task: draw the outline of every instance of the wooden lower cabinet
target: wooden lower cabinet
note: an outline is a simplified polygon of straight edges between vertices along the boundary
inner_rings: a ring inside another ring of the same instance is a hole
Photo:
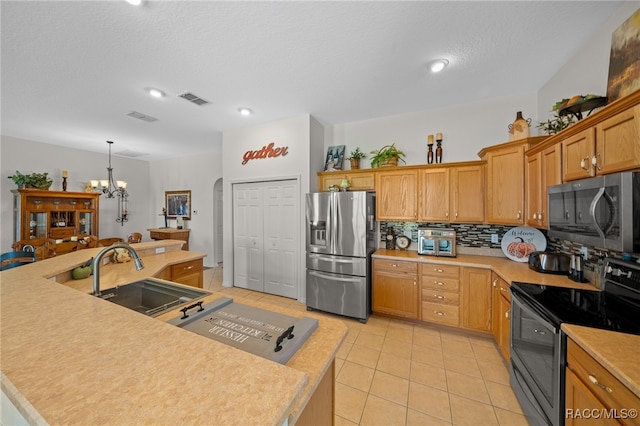
[[[496,273],[492,272],[491,290],[492,298],[492,312],[491,331],[502,353],[506,360],[510,360],[510,303],[509,284]]]
[[[155,277],[182,284],[200,288],[203,288],[203,259],[198,259],[168,266]]]
[[[459,319],[460,315],[460,267],[451,265],[441,264],[420,264],[421,311],[420,320],[458,327],[460,323]]]
[[[295,422],[296,426],[334,425],[335,403],[335,358],[330,365],[300,416]]]
[[[567,343],[566,396],[565,403],[567,416],[566,425],[595,424],[611,424],[638,425],[638,419],[627,415],[629,410],[640,408],[640,400],[634,393],[615,377],[601,364],[569,337]],[[603,417],[599,419],[583,418],[594,414]],[[616,419],[608,419],[603,416],[612,414],[616,415]]]
[[[418,279],[417,272],[418,266],[416,262],[391,260],[385,259],[373,259],[372,292],[372,311],[374,312],[392,315],[405,318],[414,319],[418,319]]]
[[[465,328],[483,331],[491,331],[491,313],[492,305],[491,282],[491,271],[486,269],[462,267],[460,296],[461,300],[460,321],[460,325]]]

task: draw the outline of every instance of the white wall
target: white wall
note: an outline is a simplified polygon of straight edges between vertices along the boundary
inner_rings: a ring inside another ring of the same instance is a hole
[[[600,28],[595,29],[592,35],[576,54],[569,58],[567,62],[538,92],[538,115],[542,121],[553,116],[551,109],[556,102],[580,94],[585,95],[591,93],[606,96],[611,42],[612,33],[639,8],[640,3],[636,1],[625,2]]]
[[[104,142],[104,154],[79,150],[1,135],[0,142],[0,248],[2,252],[10,251],[13,240],[13,198],[10,191],[17,188],[11,179],[7,179],[17,170],[24,174],[47,172],[53,180],[52,190],[62,190],[62,170],[68,170],[67,192],[84,192],[84,183],[92,179],[107,179],[108,145]],[[128,181],[127,189],[130,195],[128,204],[129,220],[122,226],[115,221],[117,214],[117,199],[100,198],[99,209],[99,238],[118,237],[126,238],[130,232],[141,232],[148,238],[146,231],[148,223],[149,163],[144,161],[112,155],[112,166],[115,179]]]
[[[223,133],[223,141],[224,211],[224,262],[223,285],[233,286],[233,238],[232,183],[292,178],[297,178],[300,182],[301,218],[303,217],[304,195],[309,192],[311,171],[309,165],[312,125],[314,138],[321,138],[317,122],[313,124],[313,119],[309,114],[243,129]],[[244,153],[249,150],[259,150],[273,141],[275,147],[288,147],[288,154],[284,156],[250,160],[244,165],[242,164]],[[304,270],[304,256],[300,256],[299,265],[300,275]],[[300,252],[304,255],[304,238],[300,238]],[[299,300],[304,298],[302,280]],[[304,235],[301,220],[300,225],[300,235]]]
[[[333,140],[329,140],[325,145],[346,145],[347,153],[358,147],[368,155],[361,163],[360,168],[370,168],[370,152],[392,143],[405,152],[407,165],[427,164],[427,134],[443,133],[443,162],[471,161],[479,159],[477,154],[482,148],[509,141],[508,125],[515,120],[517,111],[522,111],[525,118],[531,118],[535,124],[536,100],[536,93],[531,93],[505,98],[492,99],[484,102],[421,111],[355,122],[334,126],[331,130]],[[531,130],[532,136],[538,135],[534,125]],[[345,169],[349,169],[349,164],[345,161]]]
[[[165,191],[186,190],[191,190],[191,220],[185,221],[184,226],[190,229],[189,251],[205,252],[204,265],[211,267],[215,266],[215,259],[220,256],[214,253],[214,207],[213,203],[214,187],[216,180],[222,177],[222,148],[221,141],[212,138],[211,151],[197,155],[157,161],[149,163],[149,194],[148,198],[149,212],[147,219],[147,228],[164,227],[164,219],[161,215],[162,209],[165,205]],[[176,220],[169,219],[168,226],[176,228]]]

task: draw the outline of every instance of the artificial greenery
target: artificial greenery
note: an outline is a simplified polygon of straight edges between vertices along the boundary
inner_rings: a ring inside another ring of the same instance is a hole
[[[371,166],[373,168],[379,167],[384,165],[390,160],[394,158],[400,161],[405,162],[404,158],[405,154],[404,152],[396,147],[394,142],[394,144],[386,146],[377,151],[372,151]]]
[[[556,112],[553,118],[548,120],[545,122],[540,122],[537,126],[537,128],[543,131],[548,135],[552,135],[557,133],[573,124],[575,120],[574,116],[570,114],[561,116]]]
[[[48,173],[33,173],[29,175],[25,175],[16,170],[16,174],[9,176],[19,188],[27,188],[48,189],[51,185],[53,181],[48,178]]]
[[[350,156],[347,160],[357,159],[361,159],[366,157],[366,154],[361,151],[359,147],[358,146],[355,150],[351,151]]]

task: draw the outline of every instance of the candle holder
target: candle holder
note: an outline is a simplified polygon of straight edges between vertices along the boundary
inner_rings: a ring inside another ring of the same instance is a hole
[[[428,164],[432,164],[434,159],[433,144],[433,143],[429,144],[428,145],[427,160]]]
[[[437,145],[435,155],[436,153],[436,163],[442,163],[442,160],[443,150],[441,145],[442,141],[442,135],[443,134],[439,133],[436,136],[436,141]]]

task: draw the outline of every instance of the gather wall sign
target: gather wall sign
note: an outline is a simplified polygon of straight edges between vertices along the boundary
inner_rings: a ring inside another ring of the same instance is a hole
[[[273,158],[281,156],[286,156],[288,153],[288,146],[282,147],[274,147],[275,143],[271,141],[268,145],[264,146],[259,150],[249,150],[244,153],[242,165],[246,165],[248,161],[255,159]]]

